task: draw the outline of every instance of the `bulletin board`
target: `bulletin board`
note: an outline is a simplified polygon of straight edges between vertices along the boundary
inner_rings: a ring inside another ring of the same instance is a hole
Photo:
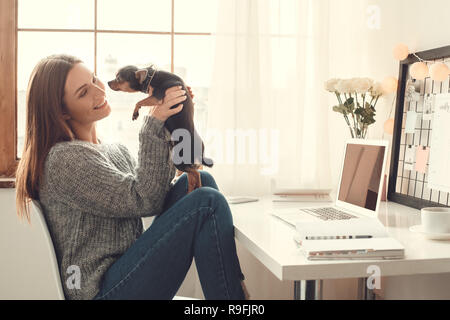
[[[428,76],[423,80],[413,80],[410,75],[410,68],[413,63],[420,61],[417,57],[424,60],[429,67],[434,62],[443,62],[450,66],[450,46],[409,54],[407,59],[400,62],[399,77],[399,82],[397,94],[392,147],[387,200],[392,201],[418,209],[431,206],[450,207],[450,190],[443,186],[449,181],[438,184],[438,179],[442,179],[436,169],[439,165],[442,167],[443,158],[449,159],[450,151],[450,143],[446,146],[445,142],[436,140],[438,137],[436,128],[433,138],[433,127],[439,123],[439,132],[450,129],[442,128],[442,117],[436,118],[436,97],[445,97],[450,91],[450,79],[442,82],[435,81]],[[430,157],[432,163],[430,172]],[[439,151],[436,146],[440,146]],[[438,159],[442,163],[437,163]]]

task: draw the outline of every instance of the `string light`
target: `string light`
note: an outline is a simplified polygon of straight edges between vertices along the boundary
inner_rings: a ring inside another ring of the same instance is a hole
[[[410,73],[413,79],[422,80],[426,78],[428,76],[429,72],[428,66],[423,62],[417,62],[413,64],[412,65],[410,69]]]
[[[430,68],[430,75],[433,80],[438,81],[443,81],[447,79],[450,72],[450,70],[447,65],[441,62],[433,64]]]
[[[382,85],[383,91],[388,94],[390,93],[397,92],[398,82],[397,78],[393,77],[388,77],[383,80]]]
[[[398,44],[394,47],[393,52],[394,58],[400,61],[404,60],[408,57],[409,53],[409,51],[408,46],[402,43]]]
[[[391,118],[387,120],[384,124],[384,132],[387,134],[393,135],[391,134],[393,134],[394,126],[394,119]]]
[[[446,64],[441,62],[435,63],[432,61],[427,61],[421,58],[414,53],[412,54],[420,61],[413,64],[410,71],[412,77],[419,80],[424,80],[422,79],[426,78],[429,74],[433,81],[443,81],[447,79],[450,73],[450,69]],[[432,64],[429,69],[426,63]]]
[[[394,126],[394,119],[392,118],[391,117],[394,106],[395,98],[395,96],[392,101],[391,109],[388,118],[389,119],[385,121],[384,125],[383,140],[384,138],[384,133],[392,135],[393,134]]]

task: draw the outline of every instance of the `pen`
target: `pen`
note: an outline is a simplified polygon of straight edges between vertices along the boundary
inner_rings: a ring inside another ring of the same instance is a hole
[[[362,249],[364,250],[347,250],[327,251],[312,251],[309,253],[311,257],[312,256],[332,255],[339,256],[346,255],[357,254],[361,255],[362,254],[366,254],[373,251],[372,249],[365,249],[367,250]]]
[[[370,235],[356,235],[354,236],[307,236],[306,235],[305,240],[325,240],[344,239],[368,239],[374,237]]]

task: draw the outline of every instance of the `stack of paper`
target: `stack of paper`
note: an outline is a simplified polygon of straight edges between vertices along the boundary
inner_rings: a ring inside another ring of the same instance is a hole
[[[301,188],[290,186],[282,185],[284,186],[277,185],[277,183],[273,178],[271,181],[271,186],[273,197],[273,202],[332,202],[333,200],[330,195],[332,189]]]
[[[333,200],[329,194],[325,194],[319,193],[320,194],[312,193],[307,193],[309,192],[302,194],[275,194],[273,197],[273,202],[333,202]]]
[[[309,260],[325,260],[348,259],[398,259],[404,257],[404,249],[403,245],[393,238],[373,238],[371,239],[357,239],[335,240],[315,240],[303,241],[302,246],[302,250]]]
[[[312,223],[296,223],[296,229],[297,233],[294,239],[299,245],[306,257],[311,260],[334,259],[387,259],[402,258],[404,255],[404,248],[402,244],[395,239],[390,237],[382,224],[376,219],[362,219],[349,222],[344,220],[320,221]]]

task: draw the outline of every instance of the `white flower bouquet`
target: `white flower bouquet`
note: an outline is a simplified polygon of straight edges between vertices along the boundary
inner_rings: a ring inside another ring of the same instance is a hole
[[[335,93],[339,103],[339,105],[333,107],[333,111],[343,114],[345,120],[349,128],[352,138],[365,138],[367,133],[368,126],[376,121],[374,118],[376,112],[375,107],[379,97],[383,95],[383,91],[381,83],[375,82],[371,79],[367,78],[353,78],[351,79],[331,79],[325,82],[325,89],[330,92]],[[352,124],[350,123],[349,116],[352,120]]]

